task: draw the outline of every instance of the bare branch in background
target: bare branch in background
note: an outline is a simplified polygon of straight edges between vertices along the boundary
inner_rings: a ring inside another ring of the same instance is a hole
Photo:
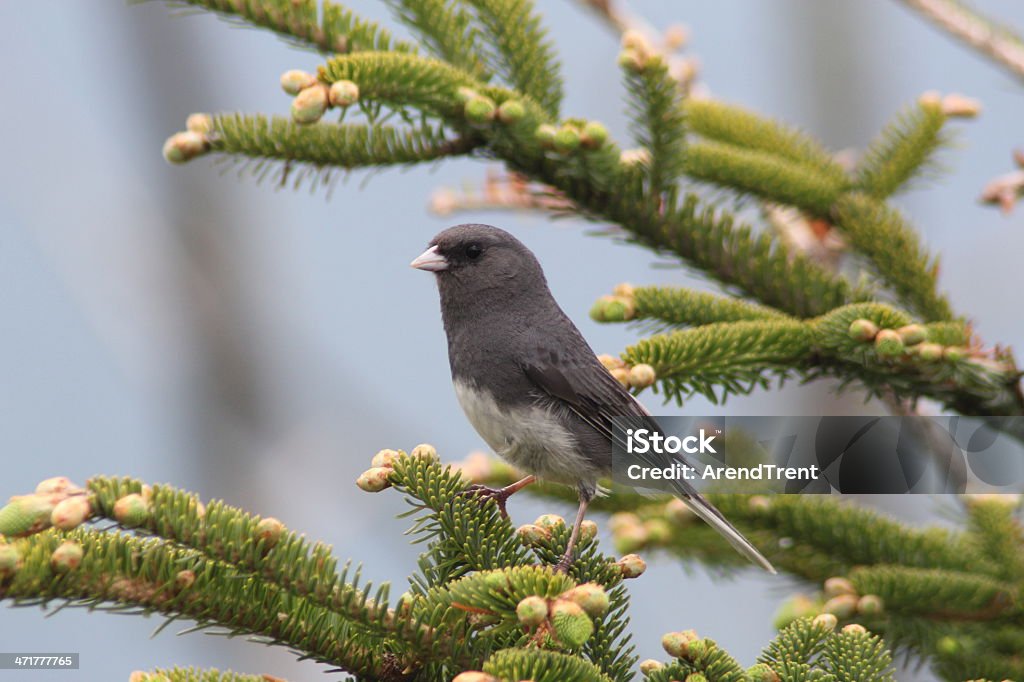
[[[1024,78],[1024,38],[1000,22],[989,19],[962,2],[950,0],[899,0],[905,5],[923,15],[953,36],[972,47],[990,59],[1002,65],[1018,78]]]

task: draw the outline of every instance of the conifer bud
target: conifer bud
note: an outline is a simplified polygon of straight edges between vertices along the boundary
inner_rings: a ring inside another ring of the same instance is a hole
[[[81,563],[84,554],[82,546],[78,543],[73,541],[65,541],[55,549],[51,556],[50,565],[57,573],[67,573],[77,568]]]
[[[567,599],[576,603],[591,617],[599,617],[607,612],[610,603],[608,595],[601,585],[592,582],[579,585],[560,595],[562,599]]]
[[[832,598],[826,601],[823,607],[823,611],[828,614],[832,614],[839,618],[848,618],[854,614],[856,610],[858,600],[856,595],[848,594],[843,594]]]
[[[133,493],[122,497],[116,501],[113,510],[113,516],[121,525],[127,528],[135,528],[145,525],[149,519],[150,512],[147,503],[141,494]]]
[[[292,101],[291,110],[292,118],[297,124],[306,125],[315,123],[321,119],[328,107],[328,89],[323,85],[318,83],[317,85],[303,89]]]
[[[367,492],[377,493],[391,486],[389,477],[393,470],[389,467],[372,467],[361,474],[357,479],[356,483],[359,488]]]
[[[615,285],[612,291],[613,295],[622,297],[631,298],[635,297],[635,287],[631,284],[627,282],[622,282]]]
[[[205,136],[199,133],[191,131],[175,133],[167,139],[163,147],[163,155],[166,161],[177,164],[186,162],[209,151],[209,142]]]
[[[629,370],[622,368],[618,368],[610,371],[612,375],[623,387],[628,388],[630,387],[629,374]]]
[[[580,144],[580,135],[578,130],[574,127],[570,125],[564,125],[555,132],[553,143],[555,151],[565,154],[572,152],[579,148]]]
[[[647,659],[639,663],[639,668],[641,672],[645,677],[649,677],[654,672],[664,667],[664,664],[655,659]]]
[[[884,610],[884,603],[880,596],[868,594],[861,597],[857,603],[857,611],[863,615],[872,616],[881,614]]]
[[[490,98],[479,96],[466,102],[464,106],[464,112],[467,119],[472,123],[482,125],[490,122],[495,116],[496,110],[495,103]]]
[[[879,330],[876,324],[866,319],[856,319],[851,324],[849,328],[849,333],[850,337],[856,340],[865,342],[874,340],[875,337]]]
[[[578,603],[566,600],[560,599],[554,602],[550,609],[552,628],[556,637],[561,643],[570,648],[577,648],[583,645],[593,633],[594,627],[592,620]]]
[[[665,505],[665,516],[668,520],[677,525],[686,525],[690,523],[694,520],[695,516],[694,512],[679,498],[673,498]]]
[[[13,576],[21,567],[23,562],[19,551],[15,545],[5,543],[0,540],[0,581],[6,578]]]
[[[178,572],[175,577],[175,585],[178,590],[185,590],[191,588],[194,584],[196,580],[196,575],[194,571],[186,569]]]
[[[390,449],[383,449],[379,451],[371,458],[371,467],[393,467],[394,463],[401,455],[401,451]]]
[[[830,577],[824,583],[824,592],[827,597],[833,597],[841,595],[856,595],[857,591],[853,584],[847,579],[843,577]]]
[[[517,534],[522,544],[527,547],[536,547],[546,542],[551,539],[551,531],[534,524],[526,524],[517,528]]]
[[[651,386],[655,383],[657,377],[654,369],[651,365],[644,363],[640,363],[629,369],[629,382],[632,387],[638,389],[642,389]]]
[[[938,91],[930,90],[921,94],[918,98],[918,104],[923,107],[934,108],[941,107],[942,96]]]
[[[665,44],[668,49],[672,51],[680,50],[686,43],[689,37],[689,31],[687,27],[681,24],[672,24],[666,28],[664,35]]]
[[[642,526],[642,522],[639,516],[632,512],[615,512],[609,519],[608,525],[613,534],[618,533],[628,527],[633,527]]]
[[[554,142],[557,131],[555,127],[549,124],[542,124],[535,130],[535,139],[544,149],[552,149],[554,146]]]
[[[648,150],[644,148],[631,149],[623,150],[620,155],[620,162],[625,165],[630,166],[649,163],[650,159],[650,154]]]
[[[513,125],[521,121],[526,116],[526,110],[522,102],[515,100],[507,100],[498,107],[497,113],[497,117],[500,122],[506,125]]]
[[[879,355],[891,357],[900,355],[905,349],[903,342],[900,336],[896,331],[888,329],[882,329],[876,334],[874,342],[875,348]]]
[[[669,632],[662,636],[661,643],[665,651],[672,657],[685,659],[689,654],[689,648],[691,644],[699,639],[694,630],[687,630],[679,632]]]
[[[752,511],[761,512],[765,512],[771,509],[772,504],[770,499],[766,496],[762,495],[752,495],[748,501],[748,506]]]
[[[279,520],[273,517],[267,517],[260,520],[257,525],[255,531],[256,541],[262,540],[264,551],[269,550],[276,546],[285,531],[285,525]]]
[[[79,526],[91,515],[92,510],[88,498],[84,495],[73,495],[59,502],[52,511],[50,519],[52,525],[63,530],[70,530]]]
[[[62,476],[57,476],[46,479],[40,482],[35,489],[35,493],[39,495],[57,494],[61,494],[81,491],[81,489],[72,482],[68,477]]]
[[[193,113],[188,116],[186,122],[186,130],[204,135],[214,131],[214,121],[211,115],[204,113]]]
[[[695,672],[690,674],[685,678],[685,682],[708,682],[707,677],[703,673]]]
[[[282,89],[289,95],[297,95],[303,90],[312,87],[318,83],[317,78],[313,75],[307,72],[300,70],[290,70],[281,75],[280,82]]]
[[[330,105],[336,107],[345,108],[354,104],[359,100],[360,92],[358,85],[350,80],[341,80],[332,83],[329,89],[328,94]]]
[[[621,358],[607,354],[602,354],[597,356],[597,358],[606,369],[610,370],[622,368],[625,368],[625,363]]]
[[[780,682],[780,676],[768,665],[763,663],[759,663],[747,669],[746,674],[746,682]]]
[[[956,346],[949,346],[944,348],[943,353],[944,358],[952,362],[962,361],[967,355],[966,349]]]
[[[588,519],[583,521],[580,527],[580,542],[586,542],[592,540],[596,537],[598,530],[597,523]]]
[[[896,330],[905,345],[910,346],[919,344],[926,340],[927,336],[927,330],[923,325],[917,324],[912,324],[901,327]]]
[[[580,140],[583,147],[589,149],[600,149],[607,142],[609,135],[607,128],[602,124],[592,120],[585,125],[581,134]]]
[[[715,647],[712,641],[705,638],[696,640],[688,645],[688,659],[692,661],[700,659],[709,651]]]
[[[923,360],[931,362],[941,360],[943,353],[943,348],[941,345],[934,343],[921,343],[917,348],[917,356]]]
[[[422,443],[413,448],[410,454],[411,457],[415,459],[420,459],[430,463],[435,463],[439,462],[439,457],[435,447],[426,443]]]
[[[838,619],[833,613],[824,613],[817,616],[813,619],[812,624],[826,630],[833,631],[838,624]]]
[[[620,571],[623,579],[632,579],[640,577],[646,570],[646,563],[638,554],[627,554],[619,559],[616,564]]]
[[[516,612],[519,622],[526,627],[535,627],[539,625],[547,619],[548,611],[548,604],[546,599],[535,595],[526,597],[519,602],[516,608]]]
[[[15,496],[10,499],[9,503],[0,509],[0,535],[11,537],[26,536],[49,528],[52,512],[55,506],[49,495],[33,494],[31,495]]]
[[[942,111],[946,116],[960,118],[975,118],[981,113],[982,107],[980,101],[957,93],[952,93],[942,98],[941,105]]]
[[[545,514],[538,517],[533,524],[549,531],[553,531],[558,528],[565,527],[565,521],[563,517],[555,514]]]
[[[610,296],[601,298],[604,304],[603,313],[604,321],[611,322],[622,322],[632,320],[635,314],[635,304],[632,299],[619,296]]]
[[[625,525],[620,528],[616,528],[611,537],[615,544],[615,551],[627,554],[640,550],[647,546],[647,542],[649,538],[646,527],[640,523],[629,525]]]
[[[859,624],[854,623],[846,625],[842,628],[841,632],[845,634],[854,635],[860,635],[867,634],[867,629],[863,626]]]

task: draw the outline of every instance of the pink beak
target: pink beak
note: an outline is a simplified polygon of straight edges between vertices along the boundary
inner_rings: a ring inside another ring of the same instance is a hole
[[[433,245],[410,263],[410,267],[431,272],[440,272],[448,269],[449,264],[446,258],[438,252],[438,245]]]

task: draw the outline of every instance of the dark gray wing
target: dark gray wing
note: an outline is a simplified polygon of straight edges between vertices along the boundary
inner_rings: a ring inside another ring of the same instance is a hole
[[[620,434],[615,433],[612,419],[616,417],[625,418],[630,428],[645,428],[660,432],[660,427],[650,414],[604,367],[591,353],[586,358],[561,356],[556,352],[537,353],[538,358],[524,364],[523,369],[526,375],[542,394],[563,404],[602,435],[610,446],[613,442],[624,451],[626,445]],[[771,564],[736,528],[687,481],[678,479],[672,481],[674,491],[696,514],[720,533],[742,554],[772,573],[777,573]],[[670,456],[651,453],[633,456],[650,466],[668,466],[671,462]]]

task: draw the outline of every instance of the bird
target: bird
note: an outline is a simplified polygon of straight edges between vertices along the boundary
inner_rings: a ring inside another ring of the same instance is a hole
[[[657,431],[657,423],[639,401],[605,368],[574,323],[554,299],[538,259],[522,242],[501,228],[480,224],[462,224],[441,231],[429,243],[427,249],[410,263],[411,267],[435,274],[455,395],[469,422],[493,451],[526,475],[523,479],[502,488],[472,487],[473,493],[495,501],[503,515],[508,497],[539,479],[574,486],[580,503],[565,552],[554,570],[568,572],[588,505],[599,492],[598,479],[611,473],[613,439],[622,437],[613,430],[613,417],[627,417]],[[713,506],[686,480],[677,480],[672,489],[695,513],[724,536],[739,552],[771,573],[776,573],[770,562]]]

